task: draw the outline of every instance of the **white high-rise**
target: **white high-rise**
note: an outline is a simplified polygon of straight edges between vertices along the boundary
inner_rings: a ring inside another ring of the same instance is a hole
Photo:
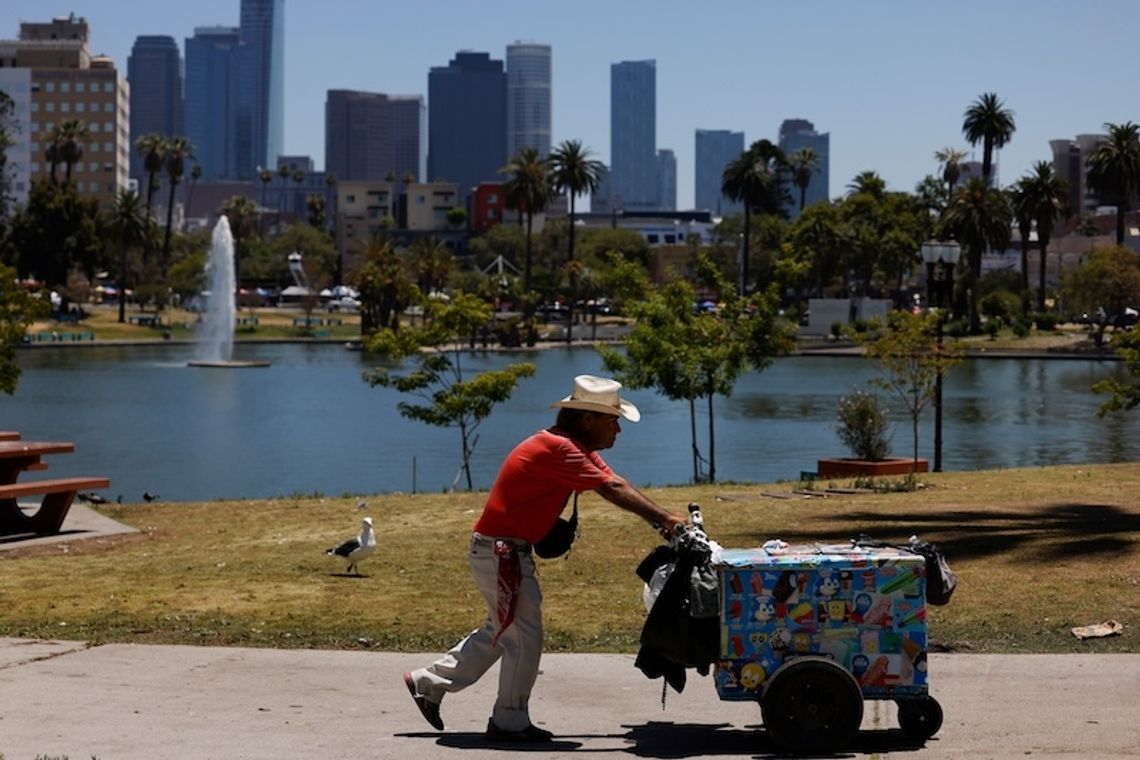
[[[551,152],[552,106],[551,86],[552,56],[550,45],[527,42],[516,42],[506,47],[507,99],[508,156],[514,156],[521,148],[533,146],[544,159]]]

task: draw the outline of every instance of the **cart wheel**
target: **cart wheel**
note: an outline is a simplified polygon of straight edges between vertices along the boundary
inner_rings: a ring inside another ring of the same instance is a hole
[[[935,735],[941,727],[943,720],[943,711],[938,701],[928,695],[917,699],[898,700],[898,720],[901,728],[905,735],[912,739],[924,741]]]
[[[782,748],[794,753],[815,753],[832,751],[849,743],[861,724],[863,713],[863,699],[859,685],[850,673],[830,659],[814,656],[803,656],[784,664],[773,674],[760,699],[763,722],[774,742]]]

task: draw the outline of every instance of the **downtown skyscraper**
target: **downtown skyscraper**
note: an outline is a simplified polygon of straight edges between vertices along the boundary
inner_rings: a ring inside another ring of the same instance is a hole
[[[801,148],[809,148],[815,151],[819,161],[818,166],[813,172],[805,193],[805,207],[812,204],[829,200],[829,150],[830,138],[829,133],[820,134],[816,130],[813,123],[804,119],[789,119],[782,122],[779,130],[778,147],[789,157]],[[790,218],[795,219],[799,213],[798,187],[793,190],[794,201],[788,208]]]
[[[426,111],[422,96],[393,96],[377,93],[346,90],[328,90],[325,109],[325,170],[343,181],[381,181],[389,177],[399,181],[409,174],[414,182],[423,181],[426,173]]]
[[[428,181],[444,181],[457,183],[460,198],[466,198],[479,183],[502,181],[497,171],[507,163],[507,77],[501,60],[491,59],[488,53],[461,51],[444,67],[432,67],[429,72],[428,93],[430,113],[428,139]]]
[[[610,191],[612,195],[611,202],[616,209],[651,210],[657,208],[658,198],[656,139],[656,64],[654,60],[618,62],[611,65]]]
[[[724,130],[696,129],[695,137],[694,205],[696,209],[712,211],[715,216],[724,217],[741,214],[744,206],[739,202],[733,201],[722,194],[723,173],[728,164],[739,157],[744,151],[744,133]]]
[[[284,153],[284,0],[241,0],[240,13],[240,29],[241,43],[249,49],[245,61],[248,66],[249,102],[243,104],[243,112],[247,112],[253,166],[238,166],[243,178],[252,177],[258,166],[276,168],[278,157]]]
[[[183,110],[182,62],[178,46],[173,37],[144,35],[136,38],[127,65],[130,88],[130,133],[133,140],[152,133],[168,137],[184,135]],[[137,149],[132,149],[130,155],[130,177],[141,182],[144,178],[143,157]]]
[[[550,45],[525,42],[516,42],[506,47],[507,97],[507,146],[508,158],[516,155],[523,147],[533,147],[544,159],[551,151],[552,113],[552,58]]]
[[[254,166],[248,116],[243,115],[242,103],[249,100],[251,88],[248,82],[249,67],[243,62],[247,49],[240,44],[240,30],[236,27],[214,26],[195,28],[193,37],[185,39],[185,135],[195,150],[195,161],[202,169],[206,181],[241,178],[252,179]]]

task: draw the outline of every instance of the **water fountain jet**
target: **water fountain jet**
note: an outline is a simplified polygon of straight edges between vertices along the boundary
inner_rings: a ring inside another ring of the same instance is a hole
[[[213,231],[210,254],[207,264],[207,286],[209,294],[206,300],[206,310],[199,329],[199,338],[196,358],[188,362],[188,366],[215,368],[241,368],[270,366],[268,361],[242,361],[232,359],[233,337],[236,320],[235,291],[234,243],[227,216],[222,215]]]

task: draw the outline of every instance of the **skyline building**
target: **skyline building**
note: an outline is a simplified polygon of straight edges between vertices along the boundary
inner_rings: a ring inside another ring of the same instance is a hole
[[[0,91],[6,93],[11,100],[12,111],[8,115],[4,125],[7,129],[8,143],[4,148],[0,169],[6,172],[10,183],[10,204],[4,206],[0,198],[0,218],[26,203],[31,185],[31,166],[32,160],[30,132],[32,106],[31,69],[0,66]],[[0,42],[0,58],[15,58],[15,49],[7,50],[4,42]]]
[[[651,60],[627,61],[611,64],[610,162],[612,202],[620,209],[651,210],[655,208],[658,196],[656,150],[656,61]]]
[[[1049,142],[1052,155],[1053,168],[1056,175],[1067,182],[1069,186],[1069,207],[1076,216],[1092,213],[1101,205],[1111,205],[1111,203],[1102,204],[1102,198],[1088,185],[1088,158],[1098,145],[1108,139],[1108,134],[1078,134],[1075,139],[1056,139]]]
[[[385,94],[348,90],[328,90],[325,111],[325,171],[334,174],[338,180],[373,182],[388,179],[399,182],[409,173],[416,182],[422,181],[426,172],[426,110],[422,96],[390,96]]]
[[[507,76],[502,61],[493,59],[485,52],[459,51],[446,67],[431,67],[428,77],[428,103],[430,110],[428,136],[428,181],[456,183],[461,202],[479,183],[503,181],[498,171],[507,163]]]
[[[722,193],[723,173],[728,164],[737,159],[745,150],[745,133],[725,130],[696,129],[695,134],[694,202],[695,209],[712,211],[715,216],[724,217],[743,214],[743,204],[730,199]]]
[[[541,159],[549,156],[551,149],[552,119],[552,54],[550,45],[525,42],[516,42],[506,47],[507,97],[507,158],[514,157],[523,147],[531,147],[537,150]]]
[[[805,207],[817,202],[829,201],[829,133],[818,133],[813,123],[805,119],[787,119],[782,122],[779,131],[778,146],[788,156],[802,148],[812,148],[819,157],[819,164],[813,172],[805,193]],[[793,221],[799,214],[799,205],[798,188],[793,186],[789,191],[793,198],[788,207],[789,217]]]
[[[182,60],[178,46],[172,37],[164,35],[141,35],[136,38],[127,63],[127,76],[130,87],[130,131],[132,142],[144,135],[154,133],[167,137],[184,136],[183,110]],[[145,173],[143,156],[132,146],[130,153],[130,177],[142,183]]]
[[[258,167],[276,167],[278,157],[284,153],[284,0],[241,0],[240,13],[240,37],[242,45],[249,49],[242,62],[249,67],[248,82],[249,90],[242,93],[249,99],[240,101],[239,131],[248,129],[250,133],[251,156],[247,160],[240,150],[238,154],[238,179],[253,178]]]
[[[202,168],[204,181],[253,179],[252,172],[245,176],[239,166],[251,164],[253,155],[249,129],[239,129],[242,122],[241,100],[249,98],[250,89],[246,76],[248,69],[243,60],[247,50],[240,44],[240,29],[236,27],[212,26],[195,28],[193,37],[185,39],[185,85],[184,112],[185,134],[195,151],[195,161]]]
[[[656,208],[660,210],[675,211],[677,207],[677,164],[674,151],[670,149],[659,149],[656,154],[657,200]]]
[[[29,120],[25,132],[30,142],[28,176],[30,182],[50,178],[52,168],[44,156],[54,127],[71,120],[84,124],[90,134],[80,157],[71,168],[71,181],[80,195],[94,199],[104,207],[112,206],[119,191],[128,188],[129,158],[129,86],[110,58],[105,56],[91,56],[88,48],[89,32],[86,20],[73,14],[46,22],[21,23],[19,40],[5,46],[15,49],[4,57],[13,57],[16,68],[30,70]],[[56,177],[63,178],[66,167],[58,162]]]

